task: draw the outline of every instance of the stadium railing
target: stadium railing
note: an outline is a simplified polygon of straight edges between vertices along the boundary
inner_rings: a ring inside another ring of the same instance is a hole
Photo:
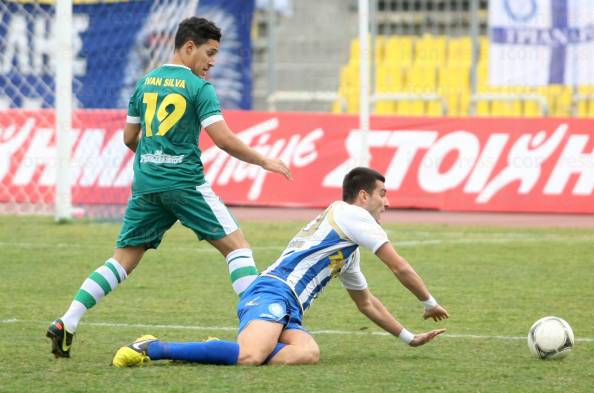
[[[371,96],[370,100],[371,104],[374,104],[383,101],[403,102],[407,101],[416,102],[414,101],[429,102],[436,102],[440,104],[440,114],[444,115],[444,116],[448,114],[448,104],[445,98],[441,94],[435,93],[378,93]],[[427,111],[429,115],[434,114]]]
[[[477,103],[483,101],[496,101],[519,102],[523,105],[527,102],[531,101],[538,104],[539,112],[539,116],[548,116],[549,110],[547,100],[543,96],[536,94],[525,94],[517,93],[519,94],[499,93],[481,93],[479,94],[471,95],[470,102],[469,115],[477,115]]]
[[[334,102],[338,102],[341,108],[340,112],[343,113],[347,112],[347,102],[346,98],[334,91],[275,91],[267,97],[268,109],[270,111],[276,111],[278,101],[279,102],[304,102],[313,101]]]

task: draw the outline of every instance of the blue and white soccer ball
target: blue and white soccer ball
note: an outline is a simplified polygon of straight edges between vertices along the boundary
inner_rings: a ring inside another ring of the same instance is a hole
[[[552,316],[547,316],[536,321],[531,327],[528,334],[528,346],[530,350],[537,358],[544,359],[559,359],[567,356],[574,346],[574,334],[569,324],[564,320],[558,317]]]

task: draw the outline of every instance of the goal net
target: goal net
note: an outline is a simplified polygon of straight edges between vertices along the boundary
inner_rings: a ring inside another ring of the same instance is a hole
[[[55,83],[56,69],[64,64],[66,54],[56,43],[56,30],[61,22],[56,17],[55,1],[12,0],[0,2],[0,214],[53,214],[56,199],[66,197],[72,200],[73,216],[119,217],[128,198],[132,174],[131,165],[132,155],[122,143],[122,132],[128,100],[137,79],[150,69],[167,61],[171,54],[174,35],[181,19],[197,14],[198,0],[122,1],[74,1],[71,29],[73,44],[72,63],[72,129],[68,134],[71,147],[69,163],[70,195],[60,195],[56,191],[58,157],[56,146],[55,107],[57,95]]]

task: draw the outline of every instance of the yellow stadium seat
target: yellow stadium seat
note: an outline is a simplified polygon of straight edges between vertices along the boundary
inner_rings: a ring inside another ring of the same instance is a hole
[[[339,88],[338,92],[346,101],[346,113],[354,113],[358,112],[359,91],[359,87],[346,86],[342,85]],[[333,106],[333,110],[339,111],[340,105],[337,101]]]
[[[579,100],[577,108],[577,113],[579,117],[594,117],[594,99],[588,99],[586,100]],[[594,85],[583,85],[578,87],[577,92],[578,94],[592,97],[594,94]]]
[[[448,106],[448,116],[464,116],[470,114],[472,46],[471,37],[450,37],[427,34],[421,37],[403,36],[376,36],[374,57],[376,62],[374,88],[375,93],[437,93],[444,97]],[[479,39],[479,61],[477,65],[477,93],[537,94],[546,98],[549,116],[568,116],[572,114],[572,99],[573,91],[571,87],[557,85],[535,88],[507,86],[493,86],[489,84],[489,39],[483,35]],[[516,99],[512,100],[478,101],[475,105],[475,114],[482,116],[498,116],[511,117],[515,116],[534,117],[541,117],[541,109],[538,101]],[[359,41],[355,39],[351,42],[349,63],[341,68],[339,90],[348,100],[348,112],[354,113],[359,111]],[[374,103],[374,113],[386,114],[438,116],[442,114],[441,102],[437,101],[414,100],[393,102],[388,100]],[[576,111],[579,116],[594,116],[594,100],[586,100],[577,103]],[[590,95],[594,93],[594,86],[579,86],[577,93]],[[333,111],[340,111],[340,106],[337,101],[332,107]]]
[[[378,93],[392,93],[402,91],[403,83],[403,69],[398,65],[381,63],[377,67],[376,72],[375,91]],[[391,114],[396,112],[396,104],[392,101],[378,101],[375,106],[375,113],[382,114]]]
[[[342,109],[341,104],[339,100],[332,101],[331,112],[337,114],[342,113]]]
[[[493,101],[491,109],[491,115],[495,116],[512,117],[517,117],[522,115],[522,101],[518,99],[511,101]]]
[[[491,103],[487,101],[482,101],[482,100],[475,103],[476,107],[475,111],[477,116],[489,116],[492,114],[491,111]]]
[[[542,116],[541,113],[540,107],[538,103],[534,101],[526,101],[524,102],[523,111],[523,116],[528,117],[537,117]]]
[[[477,89],[479,92],[483,92],[488,91],[490,87],[488,79],[488,63],[480,60],[477,66]]]
[[[377,36],[374,44],[375,62],[380,63],[384,61],[384,58],[386,37],[381,36]],[[360,63],[360,42],[358,38],[352,40],[350,45],[349,62],[356,63]],[[368,43],[368,50],[371,51],[371,41],[369,38]]]
[[[446,55],[446,38],[442,36],[425,35],[416,41],[414,63],[420,63],[429,64],[435,66],[441,65],[445,63]]]
[[[385,41],[384,56],[384,62],[392,64],[398,64],[402,66],[408,66],[412,63],[413,57],[413,38],[409,36],[392,36]]]
[[[396,106],[396,114],[401,115],[410,115],[412,111],[412,102],[410,101],[399,101]]]
[[[594,94],[594,85],[579,85],[577,91],[578,89],[578,93],[584,95],[590,95]]]
[[[354,67],[351,63],[341,68],[340,73],[340,82],[338,88],[338,93],[346,99],[347,103],[347,112],[351,113],[350,110],[353,106],[352,102],[353,98],[353,94],[359,90],[358,67]],[[338,113],[341,111],[340,107],[340,103],[335,103],[332,107],[333,112]]]
[[[377,92],[394,92],[401,91],[404,81],[404,73],[402,68],[398,65],[391,64],[387,64],[383,63],[378,65],[376,69],[376,82],[375,87]]]
[[[425,114],[425,106],[423,101],[417,100],[412,100],[414,101],[410,101],[410,108],[408,113],[406,114],[409,115],[416,116],[420,116]]]
[[[373,112],[376,114],[394,114],[396,111],[396,105],[391,101],[379,101],[375,103],[375,107]]]
[[[353,39],[350,45],[349,62],[356,61],[358,61],[359,57],[360,45],[360,43],[358,39]]]
[[[359,111],[359,98],[358,91],[356,91],[348,94],[346,98],[347,98],[347,113],[358,113]]]
[[[438,68],[438,77],[439,85],[438,90],[443,93],[466,92],[466,93],[470,92],[470,65],[454,64],[449,64],[451,65],[443,66]]]
[[[359,88],[360,83],[359,82],[359,63],[350,63],[346,66],[342,67],[341,72],[340,82],[341,86],[352,88]]]
[[[480,38],[479,36],[479,61],[482,62],[488,62],[489,58],[489,38],[485,36],[481,36]]]
[[[526,94],[535,93],[535,92],[534,88],[521,86],[506,86],[502,88],[502,92],[504,93],[519,94]]]
[[[447,102],[447,106],[448,112],[446,113],[450,116],[456,116],[460,115],[460,94],[456,93],[441,93],[446,101]]]
[[[556,110],[555,101],[552,93],[556,87],[558,85],[546,85],[548,86],[543,86],[536,88],[536,93],[540,95],[546,99],[548,107],[548,115],[551,116],[555,116]]]
[[[589,108],[588,101],[586,101],[582,100],[577,103],[577,116],[580,117],[587,117],[587,116],[589,112]]]
[[[579,117],[584,117],[588,116],[589,110],[589,104],[587,100],[581,100],[574,103],[576,111],[576,115]],[[579,95],[590,95],[590,87],[587,85],[582,85],[577,87],[576,92]],[[572,99],[573,97],[573,90],[572,92]]]
[[[408,77],[405,86],[407,92],[418,93],[431,92],[435,92],[437,88],[437,75],[435,67],[432,65],[414,65],[408,72]]]
[[[449,39],[447,47],[447,64],[456,64],[465,65],[469,67],[472,61],[472,42],[470,37],[459,37]]]
[[[428,101],[430,102],[426,102],[425,108],[425,112],[424,114],[428,116],[442,116],[443,114],[442,104],[440,102],[436,101]]]
[[[549,85],[536,88],[534,92],[546,98],[548,109],[548,116],[565,117],[571,115],[571,99],[572,93],[570,87],[559,85]]]
[[[346,101],[346,106],[348,107],[343,109],[338,101],[334,101],[333,104],[332,109],[334,113],[341,113],[348,110],[349,99],[350,99],[349,93],[351,89],[348,88],[343,86],[340,86],[338,92],[339,95],[342,96]]]
[[[587,102],[590,104],[590,109],[585,117],[594,117],[594,100],[591,100]]]
[[[572,112],[572,100],[573,92],[571,87],[567,86],[562,86],[560,92],[556,98],[557,104],[556,104],[561,116],[569,116],[573,115]]]
[[[387,37],[383,36],[377,36],[375,42],[375,60],[376,64],[380,64],[384,62],[385,56],[385,47],[387,39]]]
[[[491,116],[495,116],[502,117],[507,115],[507,106],[506,108],[507,103],[502,101],[491,101],[491,109],[490,114]]]
[[[459,102],[458,115],[465,116],[470,115],[469,111],[470,103],[470,92],[466,93],[461,93],[459,96]]]

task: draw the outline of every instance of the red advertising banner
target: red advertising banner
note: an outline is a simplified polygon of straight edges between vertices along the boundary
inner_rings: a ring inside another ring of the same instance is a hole
[[[554,212],[594,213],[594,120],[579,119],[409,118],[380,116],[372,118],[367,140],[371,156],[370,166],[384,173],[391,206],[462,211]],[[362,141],[357,116],[301,113],[273,113],[230,111],[225,113],[226,121],[239,137],[265,155],[279,157],[289,164],[295,178],[291,183],[280,176],[234,159],[213,145],[205,132],[202,137],[201,145],[207,178],[217,193],[229,204],[261,206],[287,206],[322,207],[341,197],[341,178],[355,163],[351,160],[361,151]],[[71,172],[74,204],[125,204],[133,176],[131,164],[133,156],[121,142],[125,115],[124,111],[76,111],[74,123]],[[53,129],[53,113],[49,111],[0,110],[0,203],[13,202],[52,203],[55,180],[55,137]]]

